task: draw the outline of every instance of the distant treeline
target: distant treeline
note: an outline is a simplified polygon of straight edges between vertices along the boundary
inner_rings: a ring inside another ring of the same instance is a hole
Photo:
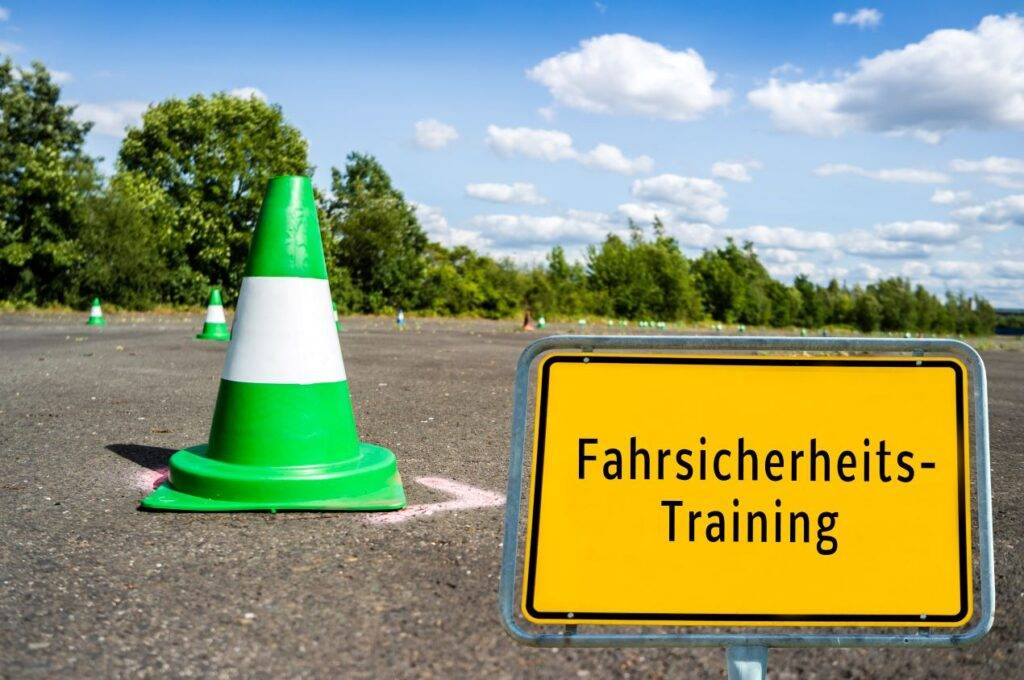
[[[221,285],[229,304],[237,293],[264,186],[271,176],[312,173],[303,136],[284,120],[281,110],[256,98],[242,99],[222,94],[165,100],[149,108],[140,126],[129,129],[119,151],[113,176],[104,178],[82,147],[91,125],[73,120],[74,107],[60,103],[60,90],[42,63],[23,70],[8,60],[0,64],[0,300],[15,305],[82,304],[94,295],[124,308],[145,309],[158,304],[193,305],[202,303],[211,284]],[[461,247],[448,248],[427,239],[413,209],[374,157],[353,152],[342,169],[332,168],[329,190],[316,193],[333,293],[341,311],[379,313],[401,308],[439,314],[509,318],[531,309],[534,315],[607,317],[667,321],[708,319],[754,325],[818,327],[841,324],[864,330],[981,334],[992,332],[996,314],[983,298],[950,292],[944,301],[904,279],[893,278],[862,287],[832,282],[824,288],[800,276],[789,286],[771,277],[749,244],[728,243],[689,260],[657,219],[647,230],[633,223],[627,240],[612,234],[586,251],[584,262],[570,263],[559,246],[552,249],[543,265],[524,267]]]

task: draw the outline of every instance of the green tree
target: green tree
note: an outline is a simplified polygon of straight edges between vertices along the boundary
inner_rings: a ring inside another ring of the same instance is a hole
[[[675,320],[699,318],[702,313],[699,294],[690,271],[690,265],[674,239],[668,236],[660,219],[655,218],[652,227],[655,239],[646,239],[641,228],[630,220],[631,239],[628,243],[611,233],[600,246],[593,246],[588,249],[587,256],[588,285],[594,291],[593,310],[597,313],[633,319]]]
[[[909,280],[897,277],[881,280],[868,286],[867,291],[875,296],[881,307],[880,329],[886,331],[908,330],[916,327],[915,310],[915,301]]]
[[[574,315],[585,312],[588,308],[586,273],[581,263],[569,263],[561,246],[554,246],[548,255],[546,269],[539,269],[537,276],[545,279],[548,283],[548,298],[541,304],[531,301],[535,314],[554,313],[566,315]]]
[[[853,318],[857,328],[863,332],[873,332],[878,330],[882,319],[882,305],[873,293],[854,288],[854,299]]]
[[[851,291],[845,287],[840,285],[838,281],[832,278],[825,290],[826,310],[826,323],[838,325],[853,323],[854,300]]]
[[[518,314],[521,309],[528,277],[509,260],[497,261],[490,257],[476,253],[468,247],[458,246],[449,250],[437,244],[430,244],[427,250],[429,262],[421,290],[422,308],[441,314],[454,315],[476,314],[488,318],[504,318]]]
[[[83,153],[82,147],[90,125],[73,120],[74,107],[60,104],[60,90],[44,66],[36,61],[30,69],[21,69],[7,59],[0,63],[0,298],[31,303],[63,301],[70,288],[70,270],[79,258],[75,240],[83,217],[83,200],[98,186],[94,161]]]
[[[88,200],[85,220],[79,235],[79,244],[83,257],[75,276],[82,299],[95,295],[120,306],[138,309],[148,308],[162,300],[188,294],[194,300],[203,294],[205,286],[201,277],[185,267],[183,271],[175,268],[176,245],[174,225],[174,208],[169,198],[154,181],[137,173],[120,173],[111,180],[106,190]]]
[[[169,99],[151,107],[144,115],[141,127],[129,129],[119,153],[118,166],[121,171],[140,173],[156,181],[172,202],[175,210],[174,227],[188,267],[208,281],[221,283],[230,299],[238,292],[250,241],[267,181],[274,176],[308,174],[307,145],[298,130],[285,122],[281,109],[255,98],[243,99],[220,93],[211,96],[195,95],[187,99]],[[176,299],[171,301],[195,303],[195,299]]]
[[[828,316],[828,297],[825,290],[815,284],[805,275],[801,274],[795,278],[793,286],[800,298],[800,305],[799,312],[795,318],[795,322],[807,327],[814,328],[824,325]]]
[[[741,250],[730,237],[724,247],[706,251],[693,263],[698,285],[705,307],[714,319],[721,321],[763,325],[769,323],[772,317],[771,299],[769,292],[773,279],[758,259],[751,243],[745,243]]]
[[[428,239],[419,224],[413,207],[393,185],[389,176],[373,156],[352,152],[348,157],[344,172],[332,167],[331,198],[325,201],[324,210],[329,236],[333,242],[331,249],[333,266],[346,269],[354,286],[361,292],[362,311],[377,312],[392,307],[430,306],[430,300],[422,300],[422,286],[427,262],[425,255]]]

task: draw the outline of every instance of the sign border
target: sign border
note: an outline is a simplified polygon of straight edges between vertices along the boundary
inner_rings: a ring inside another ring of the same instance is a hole
[[[509,635],[523,644],[542,647],[641,647],[728,646],[801,647],[958,646],[978,642],[991,628],[994,621],[995,595],[987,389],[984,361],[970,345],[953,339],[920,339],[759,336],[607,336],[561,335],[542,338],[525,347],[518,360],[515,383],[499,600],[502,622]],[[977,528],[980,609],[975,611],[975,623],[965,628],[938,632],[924,631],[879,633],[853,632],[679,632],[680,625],[667,632],[621,632],[579,633],[575,623],[567,623],[562,630],[529,630],[517,616],[517,588],[523,491],[531,364],[546,351],[579,350],[586,352],[638,349],[664,351],[810,352],[827,355],[853,352],[880,353],[917,357],[926,356],[951,356],[961,360],[967,369],[969,413],[973,427],[972,448]]]
[[[540,612],[534,605],[543,481],[548,390],[551,366],[558,363],[789,366],[818,366],[928,368],[953,369],[956,410],[957,456],[957,512],[959,575],[959,611],[954,614],[927,614],[927,621],[946,623],[961,621],[970,609],[970,595],[968,553],[967,508],[965,465],[966,454],[964,396],[964,366],[958,361],[938,359],[920,362],[912,358],[895,357],[882,359],[780,357],[722,356],[620,355],[589,355],[581,353],[573,355],[555,354],[545,357],[542,362],[536,427],[537,433],[527,548],[528,555],[523,604],[530,616],[550,622],[566,624],[600,621],[622,621],[623,624],[664,622],[673,626],[678,622],[763,622],[778,624],[782,622],[844,625],[890,623],[894,625],[901,623],[921,625],[922,613],[893,614],[744,614],[584,612],[580,611]]]

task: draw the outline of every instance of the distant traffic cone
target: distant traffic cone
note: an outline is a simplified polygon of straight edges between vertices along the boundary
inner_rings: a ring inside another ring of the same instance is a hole
[[[339,331],[343,330],[343,327],[340,321],[336,305],[332,299],[331,303],[333,316],[335,324],[336,330]]]
[[[87,325],[94,326],[105,326],[106,322],[102,312],[100,301],[98,297],[94,297],[91,304],[90,313],[87,323]]]
[[[212,422],[209,443],[178,451],[169,460],[169,480],[141,501],[144,508],[192,511],[303,510],[379,510],[403,508],[406,501],[394,454],[386,448],[359,442],[338,337],[332,329],[331,300],[312,186],[308,177],[278,177],[269,182],[248,258],[238,300],[232,340],[229,345]]]
[[[221,341],[229,341],[231,337],[225,318],[222,302],[221,295],[219,288],[212,288],[210,294],[205,322],[201,333],[196,336],[199,339]]]

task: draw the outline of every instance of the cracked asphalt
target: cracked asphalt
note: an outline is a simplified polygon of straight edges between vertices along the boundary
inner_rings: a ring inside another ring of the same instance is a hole
[[[104,329],[85,328],[83,314],[0,315],[0,677],[434,678],[723,678],[726,670],[722,649],[537,650],[521,646],[505,634],[498,619],[497,594],[503,512],[500,506],[442,513],[397,524],[370,524],[359,514],[304,513],[186,514],[142,512],[137,502],[157,482],[171,452],[206,439],[226,346],[194,340],[202,315],[117,314]],[[512,322],[413,319],[401,334],[387,318],[347,318],[341,340],[361,437],[395,451],[411,504],[445,500],[444,495],[414,482],[418,476],[442,477],[489,491],[504,493],[515,362],[525,343],[541,335],[519,333]],[[1024,351],[985,352],[989,380],[997,573],[996,627],[979,645],[958,649],[772,650],[768,665],[771,678],[1024,678]]]

